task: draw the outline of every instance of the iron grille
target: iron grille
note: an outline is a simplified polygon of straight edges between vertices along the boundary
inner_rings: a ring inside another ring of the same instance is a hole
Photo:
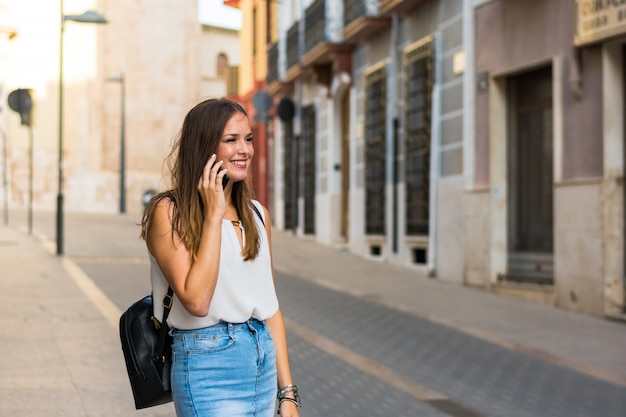
[[[268,52],[268,71],[266,79],[267,84],[270,84],[274,82],[279,80],[279,49],[277,41],[269,47]]]
[[[406,191],[406,235],[429,235],[430,180],[431,140],[431,111],[433,76],[433,58],[432,41],[428,41],[405,53],[405,71],[407,76],[406,99],[405,171]]]
[[[302,135],[304,182],[303,187],[304,209],[304,234],[315,234],[315,173],[315,138],[316,134],[315,121],[316,114],[314,106],[310,105],[302,109]]]
[[[497,277],[498,282],[511,282],[529,284],[543,285],[550,286],[554,285],[554,278],[552,274],[530,273],[508,273],[504,274],[498,274]]]
[[[287,68],[291,68],[299,63],[299,21],[297,21],[288,29],[286,43],[287,51],[286,49],[287,57]]]
[[[366,228],[366,234],[385,235],[385,191],[386,173],[385,166],[386,144],[385,139],[386,129],[386,71],[384,66],[366,74],[365,79],[366,86],[365,135],[365,162],[366,202],[365,206]]]
[[[359,17],[366,15],[365,0],[345,0],[344,3],[344,27],[348,26]]]
[[[310,51],[313,47],[322,42],[325,41],[325,24],[326,20],[325,3],[326,0],[316,0],[306,9],[305,16],[305,54]]]
[[[297,142],[294,137],[293,132],[293,121],[284,122],[284,170],[283,174],[284,184],[284,220],[286,229],[292,229],[296,227],[296,223],[297,195],[297,154],[296,150]]]

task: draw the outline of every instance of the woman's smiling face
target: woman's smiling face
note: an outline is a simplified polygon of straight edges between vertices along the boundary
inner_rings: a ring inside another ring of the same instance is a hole
[[[245,180],[247,176],[249,166],[254,154],[253,140],[252,133],[248,119],[243,113],[235,113],[226,124],[221,140],[216,153],[216,161],[223,160],[222,168],[227,169],[227,174],[231,181],[235,182]]]

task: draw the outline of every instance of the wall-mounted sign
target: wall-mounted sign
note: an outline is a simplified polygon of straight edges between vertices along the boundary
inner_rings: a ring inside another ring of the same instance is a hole
[[[574,42],[578,46],[596,42],[621,35],[626,35],[626,0],[577,0],[576,5],[576,24]]]

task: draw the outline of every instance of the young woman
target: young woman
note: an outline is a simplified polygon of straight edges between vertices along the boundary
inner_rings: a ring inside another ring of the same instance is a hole
[[[163,300],[169,285],[174,293],[172,309],[167,320],[173,336],[172,393],[178,417],[268,417],[274,415],[278,403],[278,413],[284,417],[297,417],[299,402],[297,386],[293,385],[288,359],[285,329],[274,286],[269,213],[258,201],[253,200],[246,180],[254,154],[253,139],[248,117],[242,106],[228,99],[209,99],[198,104],[186,114],[180,134],[170,154],[171,188],[153,197],[143,216],[141,237],[146,240],[151,263],[151,280],[154,300]],[[154,308],[155,317],[162,317],[163,306],[156,302]]]

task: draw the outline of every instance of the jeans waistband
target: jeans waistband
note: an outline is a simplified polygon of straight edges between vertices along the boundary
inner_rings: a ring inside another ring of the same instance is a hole
[[[195,329],[172,329],[170,333],[173,335],[179,334],[192,333],[201,333],[204,331],[209,332],[222,331],[235,332],[239,330],[244,330],[248,331],[251,329],[259,330],[265,326],[265,321],[261,321],[251,317],[248,321],[240,323],[232,323],[223,321],[211,326],[205,328]]]

